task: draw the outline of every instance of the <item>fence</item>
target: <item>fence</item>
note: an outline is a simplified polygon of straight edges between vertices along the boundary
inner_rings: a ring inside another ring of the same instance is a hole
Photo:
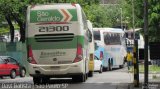
[[[10,56],[17,60],[17,61],[23,65],[26,65],[27,62],[26,57],[27,59],[26,48],[26,44],[21,42],[11,43],[0,42],[0,56]]]

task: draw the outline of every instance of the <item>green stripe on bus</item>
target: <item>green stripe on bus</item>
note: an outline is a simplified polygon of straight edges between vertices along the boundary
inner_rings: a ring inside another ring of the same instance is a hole
[[[81,46],[84,47],[84,36],[75,36],[72,41],[68,41],[56,42],[35,42],[37,41],[33,38],[28,38],[27,40],[27,44],[30,45],[31,45],[32,49],[35,50],[50,49],[70,49],[77,48],[77,42],[83,45]],[[78,38],[78,42],[77,40]]]

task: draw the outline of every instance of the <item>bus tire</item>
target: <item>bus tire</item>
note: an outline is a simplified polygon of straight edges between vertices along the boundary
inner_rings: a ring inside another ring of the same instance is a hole
[[[120,69],[124,67],[124,65],[119,65],[119,67]]]
[[[107,71],[108,69],[108,67],[102,67],[103,72]]]
[[[103,71],[103,67],[101,65],[99,72],[100,73],[104,72]]]
[[[120,65],[119,66],[120,69],[124,67],[124,64]]]
[[[111,71],[112,71],[112,65],[113,67],[112,61],[114,60],[110,59],[108,61],[108,70]]]
[[[33,81],[35,85],[38,85],[42,83],[42,79],[38,77],[33,77]]]
[[[89,77],[93,77],[93,71],[89,71],[88,76]]]
[[[47,84],[48,83],[50,78],[48,77],[43,77],[42,80],[42,84]]]
[[[81,74],[79,75],[73,76],[72,79],[74,82],[85,82],[86,80],[86,74]]]
[[[85,82],[86,80],[86,74],[83,74],[79,76],[79,82]]]
[[[86,81],[88,78],[88,74],[87,72],[85,78],[86,76]]]

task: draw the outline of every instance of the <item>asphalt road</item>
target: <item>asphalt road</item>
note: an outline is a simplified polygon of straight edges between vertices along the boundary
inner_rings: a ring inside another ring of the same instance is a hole
[[[97,72],[95,72],[93,77],[89,77],[87,81],[82,83],[77,83],[73,82],[71,78],[67,78],[57,79],[54,78],[50,80],[49,84],[41,85],[34,85],[33,87],[33,81],[32,77],[28,77],[22,78],[18,77],[15,79],[11,79],[8,77],[6,77],[2,79],[0,79],[0,88],[3,89],[23,89],[21,88],[26,89],[122,89],[128,89],[123,87],[127,87],[128,83],[132,83],[132,74],[129,74],[125,68],[123,69],[118,69],[111,71],[107,71],[100,74]]]
[[[33,81],[32,77],[28,77],[22,78],[18,77],[15,79],[11,79],[8,77],[3,78],[5,79],[0,79],[0,89],[132,89],[131,86],[132,88],[131,84],[133,83],[133,75],[132,73],[128,73],[127,68],[122,68],[124,69],[116,69],[112,71],[107,71],[100,74],[97,72],[95,72],[93,77],[89,77],[87,81],[82,83],[77,83],[73,82],[71,78],[65,78],[58,79],[54,78],[50,80],[49,84],[41,85],[33,85]],[[142,79],[143,81],[143,78]]]

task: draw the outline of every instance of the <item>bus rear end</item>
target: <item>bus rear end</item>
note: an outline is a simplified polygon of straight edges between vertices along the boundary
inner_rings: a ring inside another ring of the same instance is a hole
[[[33,75],[33,80],[35,83],[39,83],[39,81],[45,81],[51,77],[72,77],[78,75],[82,75],[84,74],[83,53],[84,42],[84,38],[80,30],[81,29],[79,23],[80,25],[78,18],[78,10],[80,10],[76,8],[80,7],[79,5],[65,4],[58,4],[56,5],[42,5],[32,6],[28,7],[27,22],[27,30],[26,34],[27,38],[27,43],[28,61],[29,73],[32,77]]]

